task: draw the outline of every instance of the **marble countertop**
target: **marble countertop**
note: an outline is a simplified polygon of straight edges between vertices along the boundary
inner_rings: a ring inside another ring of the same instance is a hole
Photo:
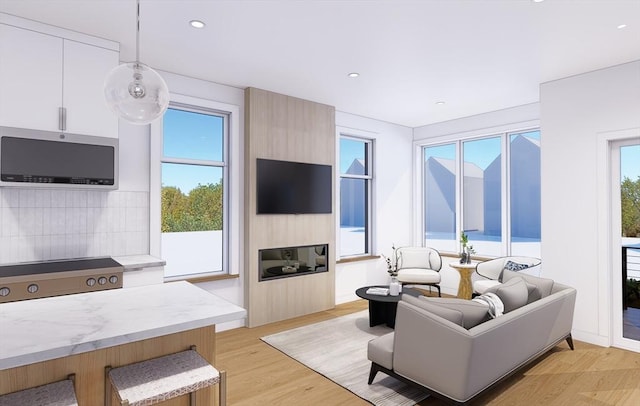
[[[114,260],[119,263],[123,266],[125,272],[132,270],[138,270],[142,268],[153,267],[157,267],[166,265],[166,261],[162,259],[148,255],[133,255],[129,256],[123,256],[113,257]]]
[[[185,281],[46,298],[0,304],[0,370],[11,368],[146,339],[245,318],[246,310]]]

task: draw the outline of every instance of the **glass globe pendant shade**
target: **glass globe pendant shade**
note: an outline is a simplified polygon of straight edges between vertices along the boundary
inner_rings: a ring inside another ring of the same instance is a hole
[[[147,65],[137,62],[131,62],[122,64],[112,70],[105,79],[104,94],[108,107],[116,114],[125,120],[134,124],[149,124],[163,115],[169,104],[169,93],[167,85],[161,76]]]

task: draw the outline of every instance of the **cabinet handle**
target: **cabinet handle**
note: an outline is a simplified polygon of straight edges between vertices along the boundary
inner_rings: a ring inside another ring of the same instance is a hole
[[[59,107],[59,130],[64,131],[66,130],[66,108],[62,107]]]

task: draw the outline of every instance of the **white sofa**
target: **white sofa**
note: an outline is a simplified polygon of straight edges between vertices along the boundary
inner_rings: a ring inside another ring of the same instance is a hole
[[[576,293],[575,289],[546,279],[506,272],[504,279],[513,279],[521,289],[524,279],[526,292],[525,304],[496,318],[485,317],[481,320],[465,310],[443,308],[442,304],[458,301],[458,308],[468,307],[477,310],[478,303],[461,299],[429,298],[404,296],[398,304],[395,331],[369,341],[368,356],[372,362],[369,384],[380,371],[404,381],[421,387],[429,393],[454,404],[465,404],[495,385],[564,340],[573,349],[571,331]]]

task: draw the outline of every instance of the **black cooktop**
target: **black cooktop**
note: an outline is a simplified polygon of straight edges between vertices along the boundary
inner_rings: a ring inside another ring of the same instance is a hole
[[[110,257],[100,257],[96,258],[86,258],[67,260],[61,260],[23,263],[0,266],[0,277],[6,277],[27,275],[42,274],[71,271],[96,269],[116,267],[120,268],[123,266]]]

